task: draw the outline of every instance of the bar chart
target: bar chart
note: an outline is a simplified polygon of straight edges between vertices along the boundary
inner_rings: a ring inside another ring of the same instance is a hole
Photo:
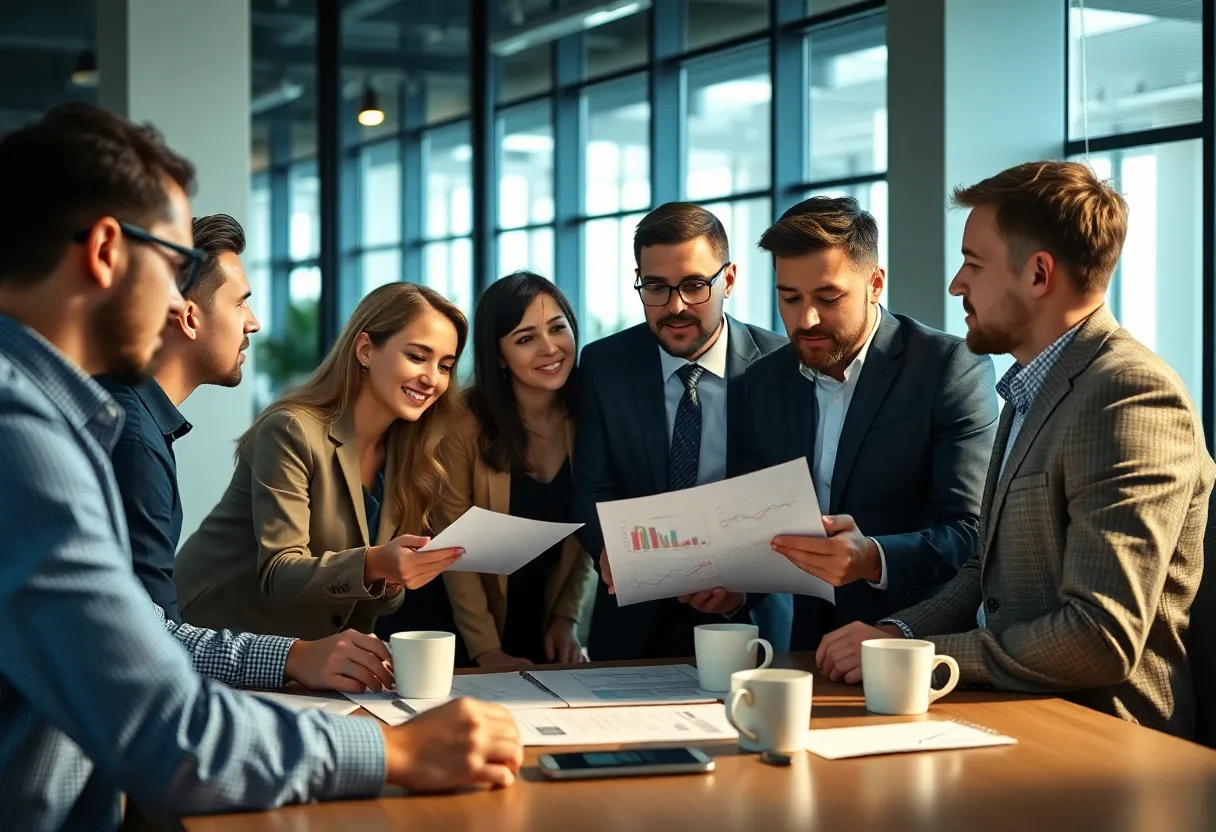
[[[698,513],[664,518],[650,518],[641,522],[627,524],[623,529],[629,551],[640,552],[664,549],[690,549],[710,545],[704,516]]]

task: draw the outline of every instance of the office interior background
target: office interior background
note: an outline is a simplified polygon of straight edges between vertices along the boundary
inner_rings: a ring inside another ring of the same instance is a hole
[[[1212,0],[299,0],[40,0],[0,3],[0,133],[65,100],[95,101],[157,124],[173,144],[200,163],[202,186],[195,213],[230,212],[245,224],[249,245],[244,257],[262,327],[243,391],[205,391],[185,409],[200,434],[183,444],[183,472],[216,465],[215,441],[230,442],[276,393],[312,370],[361,296],[378,285],[402,279],[431,285],[471,314],[480,290],[502,274],[525,267],[553,279],[576,305],[584,344],[644,319],[633,285],[632,231],[647,209],[674,199],[696,200],[722,218],[740,278],[726,310],[740,319],[780,330],[770,261],[755,248],[761,232],[790,205],[812,194],[854,195],[879,221],[888,308],[957,334],[965,332],[960,305],[945,289],[957,266],[963,216],[947,207],[950,190],[1031,158],[1083,158],[1124,193],[1131,207],[1129,237],[1108,297],[1116,318],[1178,370],[1203,412],[1210,445],[1216,413],[1216,241],[1216,145]],[[185,474],[186,535],[216,500],[230,472]]]

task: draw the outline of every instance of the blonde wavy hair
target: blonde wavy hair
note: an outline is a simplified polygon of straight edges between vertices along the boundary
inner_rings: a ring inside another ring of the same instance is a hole
[[[457,361],[467,344],[468,324],[462,312],[442,295],[427,287],[401,282],[380,286],[362,299],[328,354],[311,376],[266,408],[238,441],[236,456],[243,457],[263,421],[270,415],[283,410],[303,412],[327,426],[335,423],[353,406],[365,380],[356,353],[357,336],[366,332],[374,346],[380,347],[429,308],[449,319],[457,331]],[[404,522],[410,506],[416,507],[424,534],[429,528],[431,515],[448,480],[436,453],[448,429],[464,411],[463,397],[453,376],[446,391],[413,423],[393,422],[386,441],[393,444],[402,475],[395,476],[395,495]]]

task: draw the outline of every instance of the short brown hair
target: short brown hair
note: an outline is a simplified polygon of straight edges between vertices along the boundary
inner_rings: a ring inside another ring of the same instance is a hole
[[[966,188],[954,188],[951,202],[958,207],[994,206],[998,228],[1010,247],[1011,267],[1019,269],[1034,250],[1045,250],[1065,266],[1077,290],[1086,297],[1104,293],[1119,259],[1127,232],[1127,202],[1110,184],[1099,179],[1089,166],[1078,162],[1040,161],[1020,164]]]
[[[714,255],[724,263],[729,259],[729,244],[726,232],[720,220],[711,212],[696,204],[684,202],[671,202],[660,206],[649,213],[640,221],[635,231],[634,240],[635,262],[640,266],[640,253],[643,248],[658,245],[676,245],[702,237],[706,238]]]
[[[75,233],[108,215],[140,226],[167,215],[170,204],[164,181],[169,178],[190,193],[196,175],[192,164],[166,147],[159,133],[150,126],[137,126],[110,112],[80,102],[57,106],[40,119],[0,139],[0,254],[0,284],[33,285],[51,273],[61,260]]]
[[[839,248],[844,250],[852,263],[862,268],[872,268],[878,265],[878,227],[872,215],[861,209],[856,199],[847,196],[835,198],[818,196],[809,198],[787,210],[778,221],[763,234],[759,242],[759,248],[778,258],[798,257],[826,249]]]
[[[195,281],[187,293],[188,298],[204,308],[209,308],[224,278],[215,259],[222,253],[243,254],[246,243],[243,227],[232,217],[223,213],[192,219],[194,247],[204,252],[206,256]]]

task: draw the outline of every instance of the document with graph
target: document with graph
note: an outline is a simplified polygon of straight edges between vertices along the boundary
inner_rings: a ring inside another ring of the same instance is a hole
[[[771,540],[782,533],[823,537],[825,533],[807,461],[803,458],[721,482],[650,497],[600,503],[597,507],[618,602],[622,606],[662,598],[675,597],[717,587],[733,591],[805,594],[834,602],[834,589],[828,584],[803,572],[771,548]]]

